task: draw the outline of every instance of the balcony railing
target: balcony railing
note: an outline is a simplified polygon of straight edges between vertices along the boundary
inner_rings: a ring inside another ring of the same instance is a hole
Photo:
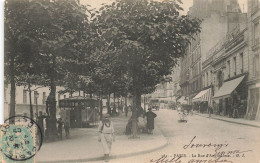
[[[215,54],[222,49],[224,44],[226,40],[226,36],[225,36],[219,40],[220,41],[205,54],[207,54],[206,59],[208,59],[213,56],[215,55],[213,54]]]

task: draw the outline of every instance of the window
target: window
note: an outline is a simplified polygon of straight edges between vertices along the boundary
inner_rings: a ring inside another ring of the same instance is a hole
[[[66,95],[64,95],[64,100],[66,97]]]
[[[227,61],[227,65],[228,73],[228,79],[230,76],[230,61]]]
[[[254,38],[253,42],[254,40],[254,45],[258,45],[259,43],[259,39],[260,31],[259,33],[260,28],[259,25],[259,21],[255,23],[254,24],[253,32],[255,32],[253,34]]]
[[[27,104],[27,90],[23,90],[23,104]]]
[[[45,104],[46,102],[46,92],[43,92],[42,104]]]
[[[243,61],[244,63],[243,58],[243,53],[241,53],[240,56],[240,61],[241,69],[241,73],[243,73],[244,69]]]
[[[236,72],[237,67],[236,62],[236,57],[233,58],[234,64],[234,75],[236,75],[236,74],[237,70]]]

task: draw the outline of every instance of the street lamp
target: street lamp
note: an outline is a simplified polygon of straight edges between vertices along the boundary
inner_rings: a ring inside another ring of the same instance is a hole
[[[39,94],[36,90],[34,93],[34,95],[36,99],[36,115],[38,119],[38,101],[37,103],[39,95]]]

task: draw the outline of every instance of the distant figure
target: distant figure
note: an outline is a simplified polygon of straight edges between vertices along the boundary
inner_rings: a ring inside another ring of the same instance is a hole
[[[39,113],[38,119],[37,117],[37,122],[41,131],[43,138],[45,134],[44,117],[45,118],[47,118],[47,116],[43,115],[41,110]],[[38,133],[39,135],[39,132]]]
[[[62,140],[62,127],[63,125],[62,118],[59,118],[57,122],[58,124],[58,135],[61,140]]]
[[[66,118],[64,125],[64,126],[66,137],[67,139],[69,136],[69,131],[70,125],[69,127],[69,122]]]
[[[152,113],[151,108],[147,109],[150,110],[146,113],[147,121],[147,129],[149,134],[153,134],[154,124],[154,119],[157,115],[153,112]]]
[[[104,154],[104,158],[106,162],[109,160],[109,155],[111,151],[112,143],[114,140],[115,142],[114,127],[112,122],[109,118],[110,116],[109,114],[105,114],[103,117],[102,121],[100,121],[98,128],[98,141],[102,143]]]
[[[213,111],[212,106],[209,105],[208,107],[208,111],[209,117],[211,117],[212,109]]]
[[[125,135],[130,135],[132,132],[132,119],[131,117],[128,121],[127,126],[126,124]]]
[[[141,114],[138,118],[138,130],[142,132],[144,132],[146,127],[146,122],[147,124],[146,119],[144,115],[145,114]]]
[[[130,106],[126,106],[124,112],[125,112],[125,116],[126,118],[128,114],[128,110]]]

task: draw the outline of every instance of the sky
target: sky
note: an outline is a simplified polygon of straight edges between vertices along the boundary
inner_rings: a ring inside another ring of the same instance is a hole
[[[92,8],[98,8],[96,9],[100,8],[101,4],[104,3],[110,4],[116,0],[80,0],[82,4],[86,5],[88,5],[86,4],[91,5]],[[182,0],[183,4],[181,5],[184,10],[184,11],[180,13],[182,14],[186,14],[191,6],[192,6],[193,2],[193,0]],[[238,0],[238,2],[242,11],[243,12],[247,12],[247,0]],[[163,0],[159,0],[157,1],[161,1]],[[244,7],[244,11],[243,9]]]
[[[87,5],[87,4],[92,6],[90,7],[93,8],[98,8],[96,9],[100,8],[102,3],[105,3],[110,4],[116,0],[80,0],[82,4]],[[186,14],[189,9],[189,7],[191,7],[193,3],[193,0],[182,0],[183,4],[181,5],[184,10],[183,14]]]

